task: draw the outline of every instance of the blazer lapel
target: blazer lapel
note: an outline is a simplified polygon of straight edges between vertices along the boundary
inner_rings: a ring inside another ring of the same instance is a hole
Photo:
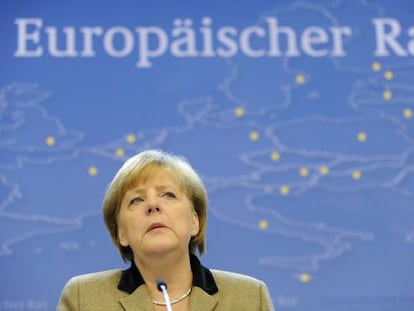
[[[123,307],[125,311],[153,311],[153,305],[145,285],[142,285],[137,288],[133,293],[127,296],[120,299],[120,303]]]
[[[154,309],[152,302],[145,286],[139,286],[133,293],[120,299],[120,303],[125,311],[153,311]],[[190,306],[190,311],[213,311],[218,303],[218,294],[210,295],[200,288],[196,286],[192,288]]]
[[[194,286],[192,290],[191,296],[190,307],[190,311],[209,311],[214,310],[216,306],[218,303],[218,294],[210,295],[200,288],[196,286]]]

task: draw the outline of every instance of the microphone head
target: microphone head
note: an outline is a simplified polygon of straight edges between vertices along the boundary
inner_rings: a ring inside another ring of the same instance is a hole
[[[156,280],[157,288],[160,292],[162,292],[162,288],[163,286],[166,290],[167,289],[167,285],[164,280],[163,280],[159,278]]]

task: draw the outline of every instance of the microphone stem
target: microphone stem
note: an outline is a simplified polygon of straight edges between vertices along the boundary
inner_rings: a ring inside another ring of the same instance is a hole
[[[162,291],[164,298],[165,304],[166,302],[166,307],[167,311],[172,311],[171,305],[168,293],[167,294],[167,290],[165,286],[164,285],[160,285],[160,287]]]

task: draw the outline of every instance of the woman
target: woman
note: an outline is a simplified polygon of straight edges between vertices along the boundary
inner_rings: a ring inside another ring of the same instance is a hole
[[[157,285],[157,280],[161,279],[166,285],[173,311],[231,310],[262,311],[274,310],[267,287],[263,282],[250,277],[228,272],[207,269],[201,264],[195,253],[203,254],[205,249],[207,195],[205,188],[200,178],[185,159],[161,151],[149,150],[140,153],[127,160],[118,172],[109,186],[104,198],[103,207],[104,220],[113,241],[125,261],[131,262],[131,267],[125,271],[113,270],[89,274],[72,278],[64,288],[56,310],[166,310],[165,296]]]

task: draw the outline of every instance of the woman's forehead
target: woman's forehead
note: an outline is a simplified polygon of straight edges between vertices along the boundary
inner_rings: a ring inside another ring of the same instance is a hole
[[[171,183],[180,188],[182,187],[182,182],[178,171],[168,166],[152,165],[147,165],[138,172],[134,177],[132,183],[135,187],[145,184],[149,182],[156,182],[161,184],[166,183]]]

